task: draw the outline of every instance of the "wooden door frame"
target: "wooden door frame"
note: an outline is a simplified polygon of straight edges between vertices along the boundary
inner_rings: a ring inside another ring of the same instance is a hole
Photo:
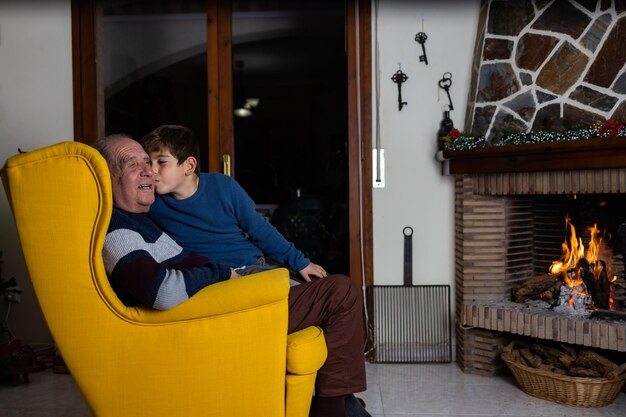
[[[369,287],[373,285],[373,236],[372,213],[372,170],[371,166],[372,148],[372,81],[371,72],[372,68],[371,51],[371,0],[347,0],[346,15],[348,102],[348,138],[349,230],[350,272],[352,281],[360,287]]]
[[[104,134],[104,89],[102,79],[102,51],[101,8],[96,0],[71,0],[72,38],[73,100],[73,114],[74,140],[88,144],[91,144]]]
[[[209,172],[225,172],[223,165],[223,155],[233,155],[233,145],[232,78],[232,16],[231,2],[227,0],[208,1],[207,24],[207,55],[208,59],[207,66],[213,71],[207,71],[208,81],[208,168]],[[216,65],[210,65],[213,61]]]
[[[346,0],[347,81],[348,85],[348,125],[349,226],[350,274],[353,281],[358,287],[373,285],[372,182],[371,157],[372,142],[371,29],[371,2],[367,0]],[[91,144],[104,134],[104,89],[102,80],[101,21],[102,14],[97,0],[71,0],[72,26],[73,89],[74,109],[74,137],[76,141]],[[208,131],[210,145],[216,137],[218,146],[209,146],[209,171],[222,171],[222,154],[227,153],[232,154],[233,126],[232,101],[232,62],[231,9],[229,0],[208,0],[207,25],[207,39],[208,43],[207,66],[218,70],[208,72]]]

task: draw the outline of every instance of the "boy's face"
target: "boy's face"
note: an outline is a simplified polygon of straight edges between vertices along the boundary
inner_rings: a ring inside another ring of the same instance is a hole
[[[186,162],[181,163],[172,155],[168,149],[161,149],[161,150],[150,153],[151,165],[155,175],[155,189],[158,194],[176,194],[180,192],[188,179],[187,173],[188,169]]]

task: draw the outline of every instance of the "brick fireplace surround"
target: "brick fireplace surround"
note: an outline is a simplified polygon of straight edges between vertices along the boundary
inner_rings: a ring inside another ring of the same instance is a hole
[[[621,352],[626,352],[626,321],[589,319],[540,308],[528,307],[508,301],[511,286],[546,271],[551,262],[560,258],[563,238],[563,220],[557,203],[546,201],[557,196],[615,195],[626,194],[626,138],[610,138],[475,149],[467,151],[443,151],[443,172],[455,176],[455,262],[457,362],[464,372],[485,375],[496,375],[504,368],[499,356],[501,347],[517,335]]]

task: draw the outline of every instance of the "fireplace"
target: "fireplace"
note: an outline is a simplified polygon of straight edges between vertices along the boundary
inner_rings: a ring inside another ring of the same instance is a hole
[[[626,140],[614,138],[558,143],[538,144],[443,152],[444,170],[455,177],[455,231],[456,235],[455,262],[457,361],[464,372],[494,376],[504,368],[499,358],[500,348],[517,335],[626,353],[626,321],[569,314],[543,308],[514,303],[510,299],[511,287],[536,275],[547,273],[551,263],[561,257],[566,215],[572,216],[578,230],[584,230],[595,223],[612,235],[609,245],[613,255],[610,260],[615,272],[623,271],[623,245],[617,236],[617,227],[626,221]]]

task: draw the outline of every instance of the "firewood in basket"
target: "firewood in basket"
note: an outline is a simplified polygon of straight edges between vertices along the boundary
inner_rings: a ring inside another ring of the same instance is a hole
[[[618,365],[610,360],[599,354],[591,350],[581,350],[575,362],[575,366],[579,367],[583,367],[594,370],[601,374],[601,376],[606,376],[610,372],[618,368]]]
[[[618,378],[624,373],[626,372],[626,363],[623,363],[615,369],[607,373],[606,377],[611,380],[614,380]]]
[[[542,369],[543,370],[561,375],[568,375],[568,374],[567,370],[548,364],[544,364],[542,363],[539,367],[538,369]]]
[[[519,350],[520,354],[524,361],[527,365],[533,368],[538,368],[542,363],[542,359],[538,356],[534,354],[528,348],[524,348]]]
[[[525,365],[526,365],[525,361],[522,358],[520,354],[519,350],[516,349],[506,353],[508,355],[509,359],[517,363],[519,363]]]
[[[516,339],[514,339],[502,348],[502,352],[505,353],[511,353],[518,349],[520,348],[518,347],[526,347],[530,346],[526,342]]]
[[[581,367],[573,367],[569,368],[568,373],[571,376],[579,377],[594,378],[601,378],[602,374],[599,372],[595,370],[587,368]]]
[[[557,349],[547,346],[539,344],[532,344],[531,347],[532,351],[544,359],[545,362],[552,363],[556,365],[567,369],[570,368],[575,361],[575,358],[568,354]]]
[[[511,288],[511,295],[514,302],[521,302],[538,296],[542,293],[552,288],[556,285],[561,283],[561,275],[556,275],[549,274],[545,275],[541,275],[535,276]]]
[[[577,358],[578,354],[578,352],[576,348],[572,346],[564,344],[560,344],[560,348],[571,356],[575,359]]]

